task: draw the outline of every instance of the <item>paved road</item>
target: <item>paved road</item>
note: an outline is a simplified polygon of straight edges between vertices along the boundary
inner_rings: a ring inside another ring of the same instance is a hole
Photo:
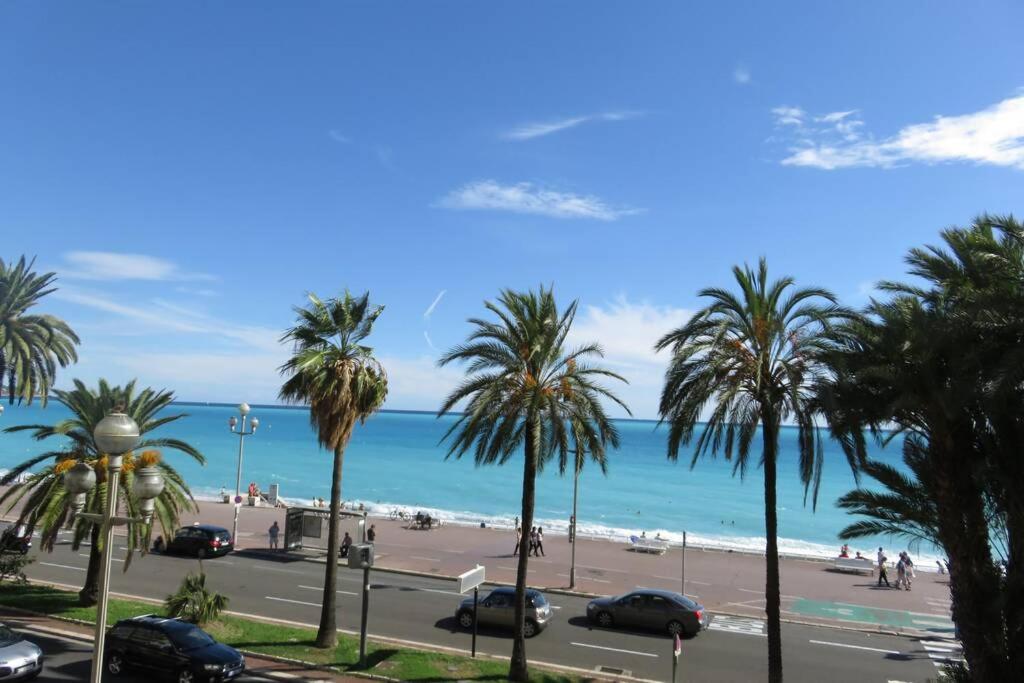
[[[29,640],[37,644],[44,652],[44,670],[36,680],[41,682],[58,681],[74,681],[80,683],[88,680],[90,674],[92,647],[90,643],[77,639],[67,638],[44,632],[39,632],[29,629],[18,629]],[[104,680],[116,681],[120,683],[152,683],[151,677],[127,675],[115,678],[104,676]],[[239,683],[255,683],[259,681],[266,683],[266,679],[243,675],[236,679]]]
[[[936,660],[949,655],[952,645],[941,641],[926,641],[808,626],[783,624],[783,647],[788,680],[809,682],[922,681],[937,676]],[[532,659],[592,670],[621,671],[645,679],[666,680],[671,674],[671,640],[658,634],[591,629],[584,618],[586,599],[551,594],[557,615],[548,629],[529,642],[527,650]],[[235,554],[203,562],[209,585],[231,597],[231,610],[313,625],[317,622],[324,565],[305,561],[277,561]],[[370,634],[466,651],[471,637],[458,629],[452,617],[459,598],[451,581],[378,572],[372,574]],[[715,617],[709,631],[684,643],[683,681],[745,681],[766,679],[766,641],[763,621],[751,617]],[[112,590],[128,594],[163,597],[175,587],[186,572],[198,568],[195,559],[152,555],[135,561],[127,574],[117,571],[117,562],[112,573]],[[69,545],[59,545],[54,553],[41,555],[28,573],[34,578],[69,584],[81,583],[87,561],[86,553],[72,551]],[[339,573],[339,622],[341,629],[358,630],[361,573],[343,568]],[[477,645],[482,652],[508,656],[512,640],[504,633],[483,632]]]

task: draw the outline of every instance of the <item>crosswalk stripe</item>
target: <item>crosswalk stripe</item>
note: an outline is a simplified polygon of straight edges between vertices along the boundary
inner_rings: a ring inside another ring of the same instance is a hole
[[[765,631],[765,623],[761,620],[750,618],[736,617],[721,615],[714,615],[708,627],[709,630],[725,631],[729,632],[762,637],[766,637]]]

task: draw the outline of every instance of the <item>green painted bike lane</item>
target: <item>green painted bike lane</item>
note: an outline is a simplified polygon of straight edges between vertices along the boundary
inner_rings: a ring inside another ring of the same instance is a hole
[[[911,629],[933,633],[937,635],[951,635],[955,632],[953,622],[949,618],[937,615],[924,614],[906,611],[827,601],[819,601],[802,598],[795,600],[788,610],[806,616],[843,621],[856,622],[888,627],[895,629]]]

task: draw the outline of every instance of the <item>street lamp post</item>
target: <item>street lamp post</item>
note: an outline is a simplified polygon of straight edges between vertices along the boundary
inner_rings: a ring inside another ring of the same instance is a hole
[[[577,446],[575,451],[574,470],[573,506],[571,523],[570,527],[571,551],[571,564],[569,578],[569,585],[570,589],[575,588],[575,560],[577,541],[577,509],[579,477],[582,466],[582,453],[577,441]]]
[[[232,534],[232,540],[237,550],[238,544],[238,522],[241,505],[241,496],[240,492],[244,441],[245,437],[254,434],[259,425],[259,420],[255,417],[250,420],[250,429],[246,432],[246,420],[250,410],[250,406],[244,402],[237,406],[241,417],[240,421],[234,416],[229,418],[229,426],[231,431],[239,435],[239,443],[236,478],[236,490],[233,502],[235,507]],[[240,429],[235,432],[240,423]]]
[[[97,451],[107,457],[107,503],[101,514],[81,512],[85,504],[87,495],[96,485],[96,472],[87,464],[81,461],[64,474],[64,485],[71,498],[70,506],[73,518],[81,518],[101,526],[102,545],[93,656],[90,679],[91,683],[101,683],[103,666],[110,573],[114,526],[139,523],[148,525],[151,521],[156,499],[164,489],[163,475],[158,468],[142,468],[135,475],[132,485],[132,496],[138,501],[141,517],[121,517],[116,515],[118,508],[119,482],[123,455],[136,447],[140,439],[138,424],[131,418],[116,408],[98,423],[92,435]]]

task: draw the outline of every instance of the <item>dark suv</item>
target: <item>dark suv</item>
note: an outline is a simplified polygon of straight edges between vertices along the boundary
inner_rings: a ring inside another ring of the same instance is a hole
[[[105,640],[105,668],[109,675],[116,676],[124,674],[127,668],[134,667],[171,675],[177,683],[220,682],[233,680],[244,671],[244,658],[237,650],[217,642],[203,630],[185,621],[148,615],[119,621],[108,633]]]
[[[231,534],[226,528],[210,525],[193,525],[179,529],[166,547],[165,552],[193,555],[200,558],[220,556],[229,553],[233,548]]]

